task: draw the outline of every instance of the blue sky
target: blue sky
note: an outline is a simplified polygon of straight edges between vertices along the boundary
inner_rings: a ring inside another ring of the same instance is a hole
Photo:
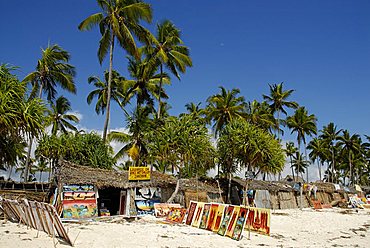
[[[166,89],[170,96],[171,114],[178,114],[185,111],[184,105],[189,102],[205,102],[207,97],[218,92],[218,86],[222,85],[228,89],[239,88],[247,101],[262,100],[262,94],[268,94],[268,83],[276,83],[285,82],[285,88],[296,90],[291,98],[317,116],[319,128],[332,121],[340,128],[348,129],[351,133],[370,134],[370,110],[369,106],[370,72],[370,1],[343,1],[339,0],[325,1],[282,1],[271,0],[237,1],[207,0],[200,1],[168,0],[150,0],[154,13],[153,24],[164,19],[170,19],[182,30],[183,40],[190,48],[194,65],[179,81],[173,78],[173,84]],[[72,57],[71,63],[76,67],[77,73],[76,82],[78,94],[74,95],[59,91],[71,100],[73,110],[83,115],[80,126],[89,129],[102,129],[104,118],[95,114],[93,105],[87,105],[86,96],[94,88],[87,83],[87,78],[92,75],[101,76],[108,64],[99,65],[96,54],[100,35],[97,30],[81,33],[77,28],[78,24],[88,16],[99,11],[96,2],[92,0],[44,0],[30,1],[14,0],[0,2],[0,27],[1,33],[0,62],[20,66],[18,74],[21,79],[34,69],[41,53],[41,48],[56,43],[69,51]],[[125,53],[120,49],[115,49],[114,68],[127,77]],[[126,124],[123,114],[115,105],[112,110],[111,129],[122,127]]]

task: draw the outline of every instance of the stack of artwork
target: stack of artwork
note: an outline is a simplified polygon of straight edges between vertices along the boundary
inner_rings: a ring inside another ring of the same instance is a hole
[[[63,188],[63,218],[88,218],[93,217],[98,215],[97,208],[97,200],[95,194],[94,187],[91,185],[64,185]]]
[[[204,229],[217,233],[222,236],[226,236],[236,240],[241,240],[243,229],[248,227],[251,231],[256,231],[256,232],[269,235],[270,233],[270,210],[268,209],[246,207],[242,206],[238,206],[216,203],[207,203],[191,201],[187,213],[185,220],[185,224]]]

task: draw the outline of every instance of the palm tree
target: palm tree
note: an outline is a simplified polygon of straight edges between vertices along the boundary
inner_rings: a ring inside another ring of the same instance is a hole
[[[361,140],[359,135],[355,134],[351,136],[348,130],[343,130],[343,135],[338,137],[338,145],[342,147],[347,153],[350,171],[350,175],[351,185],[354,185],[353,165],[352,162],[356,153],[360,151],[361,147]]]
[[[303,174],[305,171],[305,167],[306,169],[309,165],[309,161],[304,159],[302,153],[298,152],[297,151],[294,157],[293,156],[292,166],[296,172],[297,175],[301,174],[302,179],[303,178]]]
[[[292,158],[297,152],[298,150],[295,146],[293,142],[289,142],[287,143],[286,144],[285,152],[286,154],[290,159],[290,161],[292,172],[293,180],[295,180],[293,167]]]
[[[42,93],[45,92],[49,101],[55,99],[56,93],[56,87],[59,86],[69,92],[76,93],[76,89],[74,81],[75,69],[72,65],[68,64],[70,57],[69,53],[56,44],[52,46],[48,46],[45,50],[42,50],[42,55],[41,59],[37,63],[36,70],[27,75],[23,80],[23,82],[30,82],[33,86],[33,95],[38,89],[39,91],[38,97],[42,99]],[[28,170],[33,140],[32,136],[29,140],[28,148],[28,152],[26,162],[25,180],[29,179],[28,178]]]
[[[287,100],[291,95],[294,91],[295,90],[288,90],[284,91],[283,88],[283,82],[279,84],[277,84],[269,85],[270,91],[270,95],[263,95],[263,98],[269,103],[273,113],[277,113],[277,124],[278,136],[278,140],[280,140],[280,112],[281,112],[286,115],[288,114],[284,108],[285,107],[296,109],[298,108],[298,104],[296,102]]]
[[[36,166],[35,165],[35,170],[39,172],[40,172],[39,177],[39,182],[41,182],[42,178],[43,171],[44,172],[49,172],[50,170],[49,166],[48,165],[45,160],[40,160]]]
[[[235,88],[230,91],[221,86],[221,93],[212,96],[207,99],[208,105],[206,109],[208,119],[214,121],[213,128],[216,136],[226,125],[236,118],[242,117],[244,118],[246,114],[245,109],[246,111],[246,105],[245,100],[243,96],[237,96],[240,92],[240,90]]]
[[[329,146],[331,153],[331,168],[332,172],[331,173],[332,177],[331,178],[333,183],[334,183],[334,179],[336,163],[335,158],[335,146],[334,142],[337,140],[340,135],[343,129],[337,130],[337,126],[332,123],[332,122],[325,126],[323,127],[322,134],[319,136],[322,138],[326,141]]]
[[[127,120],[127,124],[128,132],[124,132],[112,131],[108,136],[109,141],[115,141],[125,144],[115,155],[115,159],[119,159],[127,155],[135,162],[135,166],[146,164],[146,157],[148,153],[147,145],[148,141],[147,136],[150,130],[151,125],[151,121],[149,118],[149,114],[151,113],[151,109],[146,106],[144,107],[137,107],[134,112],[132,117],[126,113]]]
[[[130,75],[133,79],[131,80],[126,80],[124,84],[125,99],[124,105],[133,97],[136,96],[137,104],[138,107],[145,103],[154,110],[154,103],[153,98],[159,99],[158,91],[159,89],[159,83],[162,79],[163,83],[170,84],[170,79],[166,73],[156,74],[157,69],[147,61],[143,61],[136,59],[133,57],[128,57],[129,61],[128,68]],[[164,98],[168,98],[162,87],[161,94]]]
[[[309,154],[310,159],[313,161],[317,160],[319,175],[320,182],[322,180],[322,176],[321,169],[322,162],[326,155],[327,148],[324,140],[318,138],[314,138],[314,139],[310,141],[307,147],[307,149],[311,150],[311,152]]]
[[[72,124],[69,122],[71,121],[75,123],[79,123],[79,118],[73,114],[68,113],[72,108],[70,102],[65,97],[61,96],[56,100],[55,105],[53,102],[51,105],[51,112],[49,117],[52,125],[52,135],[57,135],[57,132],[60,131],[65,134],[68,133],[67,129],[69,129],[76,132],[78,131],[76,127]]]
[[[306,157],[307,157],[306,144],[306,135],[310,136],[317,133],[316,128],[316,118],[313,114],[309,115],[305,107],[299,107],[295,112],[293,116],[291,116],[287,117],[287,123],[288,127],[292,130],[290,134],[297,133],[298,149],[299,153],[301,150],[301,141],[304,144]],[[307,177],[307,183],[308,181],[308,166],[306,171]],[[298,170],[300,170],[299,167]]]
[[[189,55],[189,51],[188,47],[184,46],[181,37],[180,31],[170,20],[166,20],[161,23],[157,25],[156,36],[151,45],[144,48],[145,52],[148,56],[150,63],[155,64],[159,64],[160,74],[163,75],[164,71],[164,66],[166,66],[173,75],[174,75],[180,80],[179,72],[185,73],[187,67],[192,67],[192,61]],[[159,104],[158,105],[157,118],[160,119],[161,97],[162,85],[162,75],[159,83],[158,100]]]
[[[33,91],[39,90],[38,98],[42,98],[42,94],[43,92],[47,94],[47,98],[49,101],[55,99],[56,93],[56,87],[59,86],[67,91],[72,93],[76,93],[76,89],[75,84],[73,79],[75,75],[75,69],[72,65],[68,64],[70,57],[69,53],[57,45],[49,46],[44,50],[42,50],[42,55],[41,59],[37,63],[36,70],[27,75],[23,80],[25,82],[30,82],[33,86]]]
[[[98,114],[104,114],[107,106],[108,84],[109,72],[105,70],[104,76],[105,82],[101,81],[99,77],[95,76],[88,77],[88,82],[89,84],[93,83],[96,89],[90,92],[87,98],[87,103],[90,105],[93,100],[96,96],[97,100],[95,107],[95,112]],[[125,92],[123,92],[124,88],[124,83],[126,79],[120,75],[117,71],[113,70],[112,72],[111,91],[111,98],[122,107],[122,102],[125,96]]]
[[[129,54],[139,57],[135,41],[133,35],[134,35],[141,41],[149,42],[150,33],[143,27],[139,23],[140,19],[151,23],[152,13],[150,5],[137,0],[96,0],[102,12],[91,15],[81,22],[78,28],[81,30],[89,30],[98,25],[102,36],[99,43],[98,56],[99,61],[101,64],[109,51],[109,70],[107,90],[106,118],[103,131],[103,141],[106,141],[107,132],[110,116],[110,110],[111,88],[113,64],[113,56],[114,44],[116,40]]]
[[[263,102],[261,103],[255,100],[251,102],[248,102],[247,109],[247,120],[251,123],[265,130],[269,130],[276,129],[276,124],[275,126],[276,121],[274,117],[270,107],[267,103],[268,102]]]

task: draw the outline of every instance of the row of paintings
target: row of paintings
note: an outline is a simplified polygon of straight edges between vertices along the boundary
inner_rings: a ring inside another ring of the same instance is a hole
[[[240,240],[242,232],[246,225],[249,226],[250,230],[269,235],[270,231],[270,210],[266,209],[246,207],[215,203],[207,203],[191,201],[185,220],[185,224],[215,232],[220,235],[229,237],[236,240]]]
[[[75,218],[73,219],[88,218],[98,216],[96,194],[94,190],[94,185],[63,185],[63,217],[66,218]]]

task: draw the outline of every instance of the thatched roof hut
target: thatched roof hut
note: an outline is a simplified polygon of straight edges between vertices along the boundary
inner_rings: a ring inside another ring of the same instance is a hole
[[[139,187],[150,187],[173,188],[176,186],[177,180],[174,176],[165,174],[155,171],[151,171],[151,180],[147,181],[132,182],[128,180],[128,171],[122,171],[101,169],[78,165],[72,163],[67,161],[61,161],[59,170],[56,175],[59,181],[64,184],[89,184],[94,185],[98,188],[112,187],[129,189]],[[213,193],[218,193],[217,187],[197,181],[196,179],[180,179],[180,188],[183,190],[198,190]]]

